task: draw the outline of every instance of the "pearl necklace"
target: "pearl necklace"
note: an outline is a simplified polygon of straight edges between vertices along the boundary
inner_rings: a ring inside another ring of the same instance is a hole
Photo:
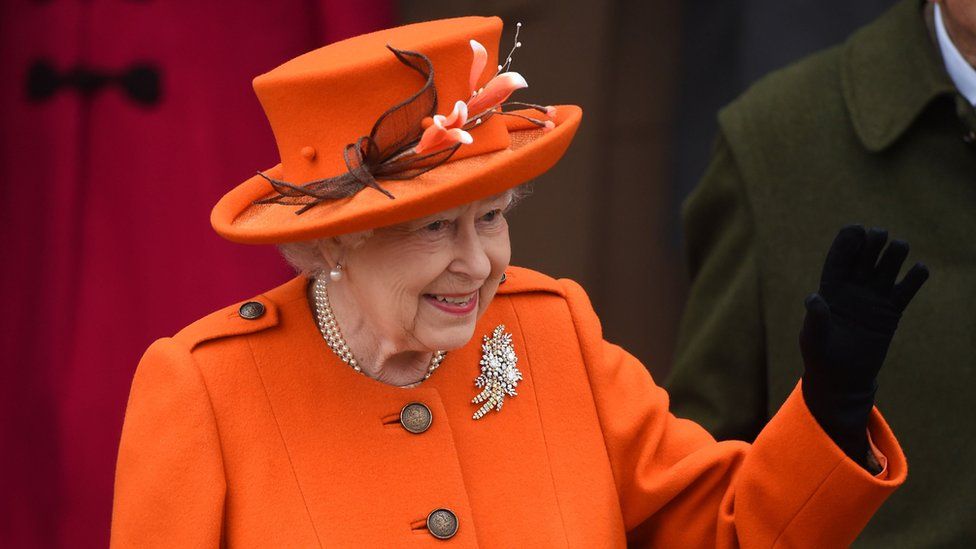
[[[360,365],[352,354],[341,333],[330,305],[328,297],[327,283],[323,278],[315,277],[313,288],[317,322],[321,333],[328,346],[341,360],[350,366],[357,372],[365,375]],[[426,373],[421,381],[428,379],[441,363],[446,355],[446,351],[436,351],[432,356]]]

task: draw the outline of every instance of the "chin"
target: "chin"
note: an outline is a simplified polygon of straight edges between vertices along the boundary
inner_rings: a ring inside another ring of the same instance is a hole
[[[430,336],[421,339],[425,346],[432,350],[452,351],[463,347],[470,341],[474,334],[475,322],[447,327],[433,328],[429,332]]]

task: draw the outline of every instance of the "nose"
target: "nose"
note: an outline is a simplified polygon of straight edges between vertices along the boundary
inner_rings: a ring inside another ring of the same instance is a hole
[[[448,268],[450,272],[464,276],[475,281],[483,281],[488,278],[491,272],[491,264],[484,243],[473,225],[472,227],[460,227],[455,236],[454,247],[454,258]]]

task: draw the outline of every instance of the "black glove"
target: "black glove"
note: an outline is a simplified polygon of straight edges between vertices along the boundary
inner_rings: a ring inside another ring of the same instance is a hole
[[[887,239],[887,231],[880,229],[865,230],[860,225],[849,225],[840,230],[827,254],[818,291],[805,299],[807,313],[799,338],[805,369],[803,376],[802,392],[806,405],[825,432],[853,460],[867,468],[869,451],[867,425],[877,385],[876,380],[902,312],[928,277],[928,268],[917,262],[897,285],[895,281],[909,250],[907,242],[893,240],[878,260]]]

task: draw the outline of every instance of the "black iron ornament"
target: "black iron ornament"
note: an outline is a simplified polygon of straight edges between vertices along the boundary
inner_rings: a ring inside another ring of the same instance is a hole
[[[63,72],[59,71],[50,60],[38,59],[29,67],[27,77],[27,95],[29,100],[39,102],[47,100],[63,89],[71,89],[88,99],[107,87],[113,85],[120,87],[131,100],[141,105],[152,106],[161,101],[161,82],[160,71],[155,65],[145,62],[135,63],[123,70],[115,73],[96,69],[83,65],[79,65]]]

